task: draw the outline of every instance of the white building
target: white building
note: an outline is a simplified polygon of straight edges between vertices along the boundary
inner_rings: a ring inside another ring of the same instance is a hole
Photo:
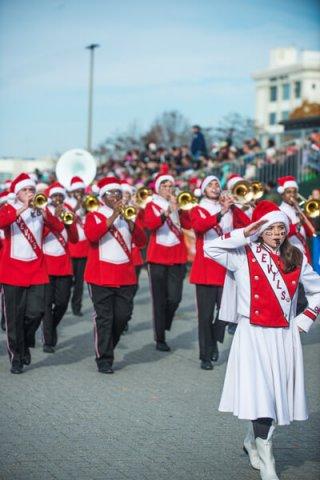
[[[300,106],[303,100],[320,103],[320,51],[300,51],[292,47],[286,48],[275,48],[270,51],[269,67],[263,71],[257,72],[253,75],[256,85],[256,106],[255,117],[256,123],[261,133],[264,132],[270,135],[275,135],[283,131],[283,127],[277,122],[288,119],[289,115],[296,107]]]

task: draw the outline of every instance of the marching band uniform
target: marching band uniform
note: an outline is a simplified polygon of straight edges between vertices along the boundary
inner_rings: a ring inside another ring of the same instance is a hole
[[[151,290],[153,302],[154,326],[155,341],[157,342],[157,349],[167,351],[170,349],[165,342],[165,331],[170,330],[174,316],[182,297],[183,282],[186,270],[187,254],[183,236],[182,228],[190,229],[191,225],[189,215],[187,211],[172,212],[167,218],[163,213],[169,209],[169,202],[164,198],[158,194],[161,183],[167,181],[174,183],[173,177],[169,175],[159,175],[155,183],[155,193],[152,197],[152,199],[146,206],[144,214],[144,226],[151,231],[147,252],[147,258]]]
[[[225,412],[231,412],[240,419],[246,419],[254,422],[264,419],[274,420],[280,425],[286,425],[295,420],[307,420],[307,413],[305,394],[302,350],[299,328],[307,332],[319,313],[320,297],[320,278],[312,269],[304,256],[302,266],[288,273],[284,272],[281,258],[265,244],[256,242],[258,235],[246,239],[242,228],[205,243],[205,251],[208,256],[234,273],[237,289],[238,327],[232,343],[219,410]],[[275,472],[271,438],[273,429],[269,424],[267,438],[246,439],[245,446],[248,451],[252,467],[259,468],[263,480],[278,480]],[[273,202],[261,201],[255,209],[253,220],[268,220],[260,229],[259,234],[271,225],[278,222],[284,223],[288,235],[289,229],[289,219]],[[304,286],[309,306],[300,314],[296,316],[296,308],[299,280]]]
[[[31,360],[29,348],[35,346],[35,333],[40,324],[44,311],[44,285],[49,282],[42,247],[43,238],[47,229],[57,232],[61,231],[61,223],[47,209],[45,219],[42,214],[38,215],[30,208],[26,209],[18,217],[16,211],[23,207],[22,203],[17,199],[5,205],[0,210],[0,228],[4,229],[5,237],[3,242],[2,259],[0,266],[0,282],[3,286],[4,291],[7,340],[7,348],[12,367],[11,368],[12,373],[21,373],[23,364],[29,364]],[[35,188],[35,184],[28,174],[20,174],[11,184],[11,193],[17,194],[23,188]]]
[[[85,270],[89,245],[84,231],[85,211],[81,208],[77,210],[77,200],[74,198],[68,198],[66,204],[76,215],[77,228],[79,241],[76,243],[69,242],[69,249],[72,261],[73,269],[73,291],[71,301],[72,310],[74,315],[81,316],[81,312],[84,281],[84,272]],[[84,191],[86,186],[82,179],[76,176],[71,179],[71,182],[68,191],[73,192],[80,189]]]
[[[96,359],[98,370],[103,373],[113,373],[111,368],[114,358],[114,350],[131,315],[133,306],[133,297],[137,280],[131,256],[131,250],[132,240],[139,247],[143,246],[146,240],[145,233],[136,223],[131,234],[128,223],[120,215],[116,218],[112,226],[108,228],[107,221],[114,211],[106,205],[102,205],[97,211],[87,213],[84,227],[85,233],[89,241],[89,251],[85,274],[85,279],[89,286],[90,295],[95,309],[94,328]],[[120,182],[117,178],[109,177],[99,181],[101,199],[108,192],[112,190],[121,190]]]
[[[53,353],[57,342],[57,328],[67,309],[71,293],[72,279],[73,274],[71,261],[68,244],[75,244],[78,240],[78,233],[76,224],[75,222],[69,226],[63,225],[63,229],[59,233],[55,232],[48,232],[44,239],[43,250],[49,276],[49,284],[46,285],[45,292],[45,313],[43,319],[44,352]],[[52,195],[59,194],[65,197],[65,191],[62,185],[56,182],[49,187],[47,191],[49,199]],[[48,210],[55,216],[55,206],[49,205]]]
[[[1,328],[4,332],[5,330],[5,319],[4,306],[4,302],[3,289],[1,285],[0,286],[0,292],[1,312]],[[0,207],[6,203],[7,201],[9,192],[8,191],[4,191],[0,193]],[[1,228],[0,231],[0,263],[1,261],[1,256],[3,244],[4,236],[4,232]],[[11,186],[11,182],[10,180],[10,184]],[[8,181],[7,179],[6,184]]]
[[[311,237],[313,233],[306,224],[301,225],[301,220],[294,206],[284,201],[280,205],[280,209],[288,216],[291,222],[289,236],[290,242],[300,250],[307,258],[310,263],[311,260],[310,252],[307,244],[307,237]],[[279,185],[277,189],[279,194],[283,194],[287,188],[294,188],[298,190],[298,185],[294,176],[286,176],[284,177],[280,177],[277,181]]]
[[[195,232],[196,236],[196,253],[190,275],[190,283],[196,284],[196,294],[198,318],[199,356],[202,362],[201,367],[208,370],[212,368],[211,359],[218,360],[218,350],[217,341],[223,342],[224,326],[222,332],[220,331],[218,317],[226,271],[224,267],[206,256],[204,252],[204,243],[236,228],[246,226],[250,221],[246,215],[239,208],[234,207],[221,216],[221,205],[219,200],[213,200],[204,196],[197,205],[190,211],[191,225]],[[211,175],[204,179],[201,185],[201,194],[205,195],[206,187],[214,180],[220,184],[218,177]],[[216,309],[216,315],[215,322],[213,322],[215,309]]]

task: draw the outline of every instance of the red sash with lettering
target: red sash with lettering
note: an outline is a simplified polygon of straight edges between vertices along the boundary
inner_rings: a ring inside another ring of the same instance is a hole
[[[109,228],[109,231],[112,235],[117,241],[120,245],[127,256],[129,261],[130,261],[131,257],[131,254],[129,249],[122,235],[118,229],[113,225]]]
[[[166,220],[167,223],[169,228],[176,236],[180,241],[181,239],[181,233],[177,226],[175,225],[170,217],[167,217]]]
[[[53,234],[59,242],[64,249],[66,252],[67,250],[67,243],[62,235],[63,234],[61,234],[57,232],[52,232]]]
[[[272,255],[262,247],[256,245],[246,248],[247,257],[249,269],[251,293],[250,304],[250,323],[256,325],[275,328],[278,327],[288,327],[291,314],[292,300],[298,287],[301,270],[300,267],[289,273],[282,272],[279,258]]]
[[[18,226],[21,232],[27,240],[30,245],[36,254],[39,259],[42,255],[42,250],[39,246],[33,234],[30,230],[26,223],[24,221],[21,216],[18,216],[16,223]]]

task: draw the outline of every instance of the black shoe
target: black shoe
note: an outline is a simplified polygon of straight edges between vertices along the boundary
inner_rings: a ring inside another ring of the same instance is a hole
[[[167,344],[166,342],[157,342],[156,345],[156,349],[160,351],[167,352],[171,350],[171,349]]]
[[[31,363],[31,354],[29,348],[24,354],[24,355],[22,359],[22,363],[25,365],[30,365]]]
[[[211,361],[209,359],[208,361],[202,360],[201,363],[201,369],[206,370],[213,370],[213,366]]]
[[[55,353],[55,351],[54,347],[53,347],[49,345],[43,345],[43,352],[46,353]]]
[[[211,359],[213,362],[217,362],[219,358],[219,351],[217,350],[215,351],[214,351],[211,357]]]
[[[82,317],[83,315],[84,314],[80,311],[78,312],[73,311],[73,315],[75,316]]]
[[[114,372],[114,371],[111,366],[112,365],[102,365],[98,367],[99,374],[100,373],[107,374],[113,374]]]
[[[11,365],[10,372],[13,374],[19,374],[23,373],[23,365],[19,363],[15,363]]]

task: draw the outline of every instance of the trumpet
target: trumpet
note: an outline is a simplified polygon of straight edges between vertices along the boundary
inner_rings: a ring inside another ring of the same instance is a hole
[[[198,204],[198,201],[196,197],[191,193],[187,191],[183,191],[178,194],[177,198],[177,202],[180,210],[191,210],[194,206]]]
[[[149,204],[150,200],[151,202],[152,190],[146,187],[142,187],[138,189],[136,193],[136,201],[137,205],[141,208],[145,208],[148,202]]]
[[[310,218],[316,218],[320,216],[320,201],[315,199],[310,199],[308,200],[304,197],[301,194],[297,193],[299,203],[298,204],[299,207],[303,207],[303,211],[306,216]]]
[[[240,204],[247,204],[252,200],[254,199],[254,194],[251,185],[248,181],[242,180],[237,182],[236,182],[231,191],[231,193],[236,199]]]
[[[120,212],[122,216],[125,220],[129,220],[133,221],[135,218],[137,214],[137,210],[133,205],[129,205],[127,206],[123,206],[120,211]]]
[[[68,210],[63,210],[60,215],[60,218],[62,222],[66,225],[71,225],[73,224],[75,220],[75,217],[74,213]]]
[[[48,203],[48,199],[46,195],[42,193],[38,193],[34,195],[29,204],[30,208],[37,209],[42,209],[46,207]]]
[[[93,212],[99,209],[100,203],[97,197],[93,195],[86,195],[83,200],[82,202],[82,206],[85,211],[88,212]]]

